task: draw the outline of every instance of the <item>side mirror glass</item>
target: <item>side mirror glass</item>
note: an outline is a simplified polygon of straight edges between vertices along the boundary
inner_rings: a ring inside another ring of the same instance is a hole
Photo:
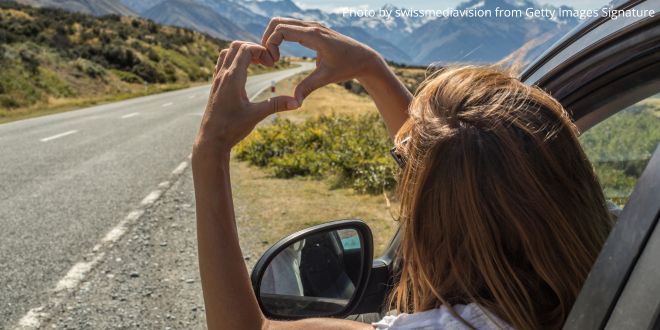
[[[342,220],[316,226],[296,233],[282,240],[269,249],[256,264],[252,274],[252,282],[261,308],[265,315],[272,318],[291,319],[325,316],[347,316],[353,310],[364,292],[371,269],[372,257],[372,240],[370,230],[364,222],[357,220]]]

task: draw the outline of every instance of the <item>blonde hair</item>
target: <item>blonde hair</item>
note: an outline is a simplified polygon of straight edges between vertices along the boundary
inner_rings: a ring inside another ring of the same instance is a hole
[[[561,327],[612,225],[601,188],[590,164],[577,139],[577,132],[567,113],[559,103],[541,89],[525,85],[518,80],[493,68],[467,66],[443,69],[425,81],[409,108],[410,117],[396,136],[396,142],[408,136],[410,141],[397,147],[407,162],[400,175],[398,190],[401,202],[400,278],[390,295],[390,305],[403,312],[413,312],[457,304],[476,303],[518,329],[555,328]]]

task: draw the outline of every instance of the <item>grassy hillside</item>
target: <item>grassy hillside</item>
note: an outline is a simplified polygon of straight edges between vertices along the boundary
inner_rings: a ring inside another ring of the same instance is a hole
[[[159,25],[147,19],[111,15],[98,17],[48,8],[34,8],[3,1],[0,5],[0,65],[4,68],[0,72],[0,122],[51,111],[57,109],[81,106],[102,101],[108,101],[184,87],[192,83],[208,81],[211,76],[218,50],[228,43],[184,28]],[[264,68],[254,67],[251,71],[263,71]],[[278,67],[289,65],[283,62]]]
[[[607,197],[620,206],[625,205],[637,181],[657,147],[660,140],[660,94],[639,102],[603,121],[583,134],[580,138],[584,148],[595,169]]]

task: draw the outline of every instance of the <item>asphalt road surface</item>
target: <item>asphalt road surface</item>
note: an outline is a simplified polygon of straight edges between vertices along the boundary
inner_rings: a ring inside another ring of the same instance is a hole
[[[209,86],[202,86],[15,122],[0,125],[0,329],[13,327],[30,309],[48,301],[54,287],[61,284],[61,279],[104,238],[109,231],[148,196],[158,184],[166,180],[174,168],[188,157],[207,99]],[[249,77],[246,89],[248,95],[253,96],[270,87],[271,81],[276,81],[313,68],[313,63],[302,63],[301,67]]]

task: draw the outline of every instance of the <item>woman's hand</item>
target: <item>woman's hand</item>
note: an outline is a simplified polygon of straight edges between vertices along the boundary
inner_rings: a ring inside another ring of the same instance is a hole
[[[203,148],[228,155],[231,148],[251,132],[258,122],[276,112],[298,108],[299,104],[295,98],[288,96],[279,96],[260,103],[251,103],[248,98],[245,89],[247,77],[247,69],[250,63],[272,64],[270,57],[264,47],[253,43],[234,41],[229,48],[221,51],[218,59],[208,102],[195,143],[194,151]]]
[[[412,95],[389,68],[383,58],[371,48],[357,41],[321,25],[315,22],[308,22],[286,18],[273,18],[262,37],[262,43],[268,50],[272,61],[277,61],[280,55],[279,46],[284,41],[296,42],[317,52],[317,58],[316,69],[296,87],[294,95],[299,104],[313,91],[327,84],[356,78],[365,88],[376,104],[386,124],[390,137],[394,137],[408,117],[407,109],[412,99]]]
[[[297,42],[317,52],[317,68],[296,87],[294,95],[299,103],[313,91],[327,84],[348,80],[355,78],[360,79],[372,75],[375,71],[383,69],[383,61],[379,54],[366,45],[315,22],[309,22],[288,18],[272,18],[262,38],[262,45],[268,49],[273,61],[278,61],[280,56],[279,47],[283,41]]]

